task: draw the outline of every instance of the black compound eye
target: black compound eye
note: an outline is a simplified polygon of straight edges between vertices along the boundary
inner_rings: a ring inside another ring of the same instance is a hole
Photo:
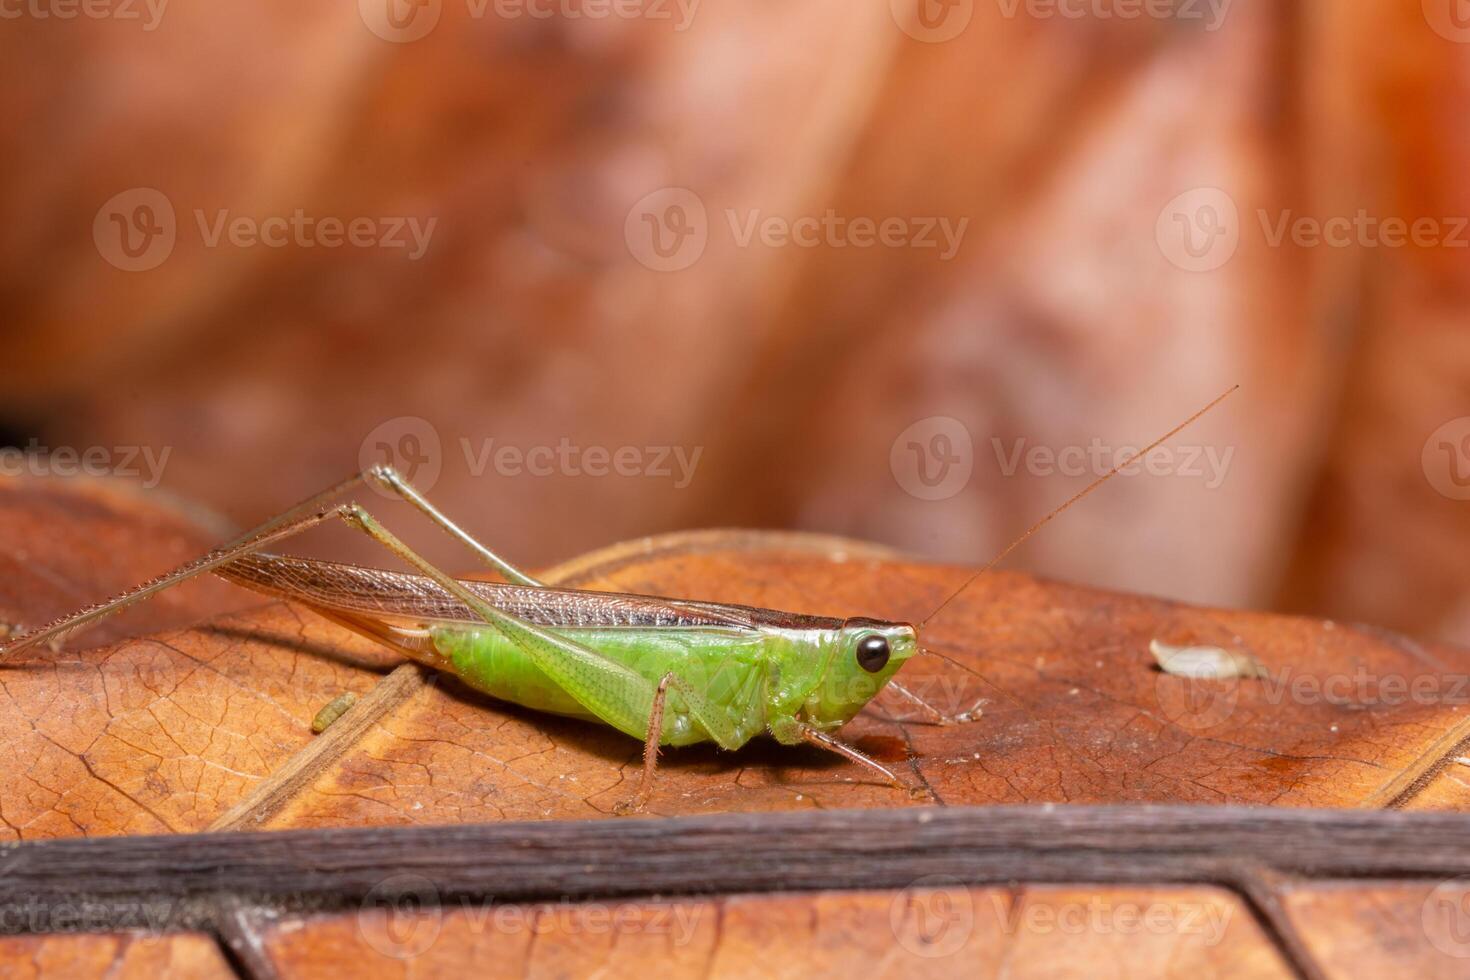
[[[859,665],[867,672],[876,673],[882,670],[887,664],[890,657],[890,646],[885,636],[873,634],[860,639],[856,648],[856,658]]]

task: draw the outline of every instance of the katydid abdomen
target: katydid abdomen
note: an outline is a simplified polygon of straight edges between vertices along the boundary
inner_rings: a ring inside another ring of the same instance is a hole
[[[672,670],[697,688],[746,740],[763,730],[767,657],[779,651],[766,649],[768,644],[795,645],[784,638],[744,635],[727,630],[704,630],[684,628],[618,628],[562,629],[555,632],[631,669],[654,685]],[[593,721],[609,720],[593,712],[535,664],[523,648],[492,628],[467,628],[456,624],[431,627],[430,636],[434,649],[449,661],[451,671],[468,685],[501,700],[537,710]],[[665,745],[685,745],[714,740],[712,734],[688,713],[672,709],[665,714]],[[640,705],[627,714],[642,715],[635,725],[618,724],[619,710],[610,722],[630,736],[643,738],[649,710]],[[584,700],[597,695],[597,691],[579,691]]]

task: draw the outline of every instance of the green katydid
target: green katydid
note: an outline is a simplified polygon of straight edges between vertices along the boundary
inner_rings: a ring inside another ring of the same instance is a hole
[[[1233,387],[1164,436],[1118,465],[1040,520],[961,584],[919,626],[867,618],[836,619],[706,601],[550,588],[508,563],[445,517],[390,466],[374,467],[322,492],[193,562],[105,602],[89,607],[0,645],[0,658],[60,637],[196,576],[209,572],[254,591],[295,602],[432,668],[453,674],[480,692],[533,709],[604,723],[645,743],[643,777],[636,798],[620,810],[641,808],[651,795],[659,748],[709,742],[731,751],[763,733],[786,745],[811,743],[865,765],[913,793],[891,770],[832,736],[886,687],[917,704],[940,724],[975,720],[976,710],[946,716],[892,679],[919,650],[919,629],[1043,525],[1200,417],[1234,391]],[[355,503],[333,504],[351,489],[370,483],[406,501],[504,577],[506,583],[457,580],[423,559]],[[264,553],[261,548],[332,519],[342,519],[415,567],[415,574]]]

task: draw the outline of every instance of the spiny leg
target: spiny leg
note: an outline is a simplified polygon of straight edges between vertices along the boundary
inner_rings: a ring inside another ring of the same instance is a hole
[[[326,507],[326,503],[365,481],[365,471],[333,485],[247,531],[203,556],[114,597],[88,607],[15,638],[11,643],[0,647],[0,657],[74,632],[201,574],[211,571],[269,544],[316,526],[335,514],[335,510]]]
[[[0,647],[0,658],[38,644],[67,635],[197,576],[214,570],[270,544],[306,530],[339,513],[340,508],[327,508],[327,503],[357,486],[370,481],[409,503],[449,534],[464,544],[489,566],[519,584],[540,588],[542,584],[508,563],[466,533],[435,508],[390,466],[375,466],[340,481],[251,529],[205,555],[126,592],[17,637]]]
[[[289,516],[300,511],[299,506],[283,516],[273,519],[255,530],[231,543],[108,600],[85,608],[37,629],[19,636],[0,647],[0,659],[43,642],[64,636],[202,574],[213,571],[269,544],[305,531],[337,515],[337,509],[320,510],[305,517]]]
[[[614,805],[614,812],[623,815],[641,810],[645,807],[651,797],[656,774],[659,749],[663,736],[663,721],[668,689],[672,686],[683,699],[688,714],[698,721],[714,736],[717,744],[724,748],[738,748],[743,741],[727,714],[721,713],[687,681],[671,670],[661,678],[656,688],[644,746],[644,763],[639,789],[633,797]]]
[[[418,511],[477,556],[485,565],[517,584],[533,587],[545,587],[541,583],[499,556],[461,528],[434,506],[392,466],[376,465],[347,478],[322,491],[236,539],[222,548],[232,547],[290,521],[303,513],[323,509],[327,502],[339,498],[354,487],[371,483],[415,507]]]
[[[531,587],[544,587],[544,584],[520,570],[483,545],[475,538],[463,530],[436,508],[391,466],[379,465],[365,471],[364,477],[409,503],[443,530],[478,556],[486,565],[502,574],[513,583]]]
[[[884,690],[891,689],[923,710],[929,717],[930,722],[942,726],[974,722],[979,720],[982,714],[980,709],[986,699],[980,698],[966,711],[951,715],[945,713],[896,682],[890,680]]]
[[[643,767],[639,790],[633,798],[616,804],[614,810],[620,814],[640,810],[646,805],[652,794],[652,789],[656,773],[659,749],[662,740],[663,720],[668,688],[675,676],[671,671],[662,677],[656,688],[645,741]]]
[[[798,723],[800,736],[808,742],[872,769],[886,778],[892,785],[907,792],[912,798],[926,798],[930,794],[926,788],[912,786],[899,779],[892,771],[875,760],[851,746],[806,724]]]
[[[220,552],[228,550],[269,533],[279,527],[293,523],[306,514],[330,514],[334,510],[326,505],[355,487],[362,485],[366,481],[368,471],[361,471],[313,495],[214,549]]]

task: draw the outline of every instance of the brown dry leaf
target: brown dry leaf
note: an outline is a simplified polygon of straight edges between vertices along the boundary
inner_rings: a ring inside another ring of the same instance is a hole
[[[975,724],[941,727],[911,721],[906,704],[882,697],[843,731],[848,741],[931,788],[937,803],[1158,801],[1333,806],[1400,806],[1436,781],[1470,731],[1470,653],[1334,623],[1195,608],[998,573],[981,579],[927,627],[924,644],[940,654],[905,667],[906,685],[949,712],[986,699],[984,715]],[[23,764],[0,771],[0,813],[9,835],[23,838],[265,826],[277,827],[605,817],[630,791],[642,747],[610,729],[499,704],[454,681],[407,665],[383,680],[395,657],[307,612],[278,603],[178,630],[78,652],[29,652],[0,669],[0,739]],[[606,551],[551,573],[569,584],[734,601],[812,613],[922,621],[967,574],[963,569],[896,560],[854,543],[802,536],[712,533],[646,541]],[[735,754],[699,747],[664,752],[652,813],[915,805],[908,797],[837,757],[760,740]],[[1160,673],[1147,649],[1158,636],[1186,645],[1235,645],[1255,651],[1267,674],[1258,680],[1206,681]],[[345,690],[367,696],[322,737],[309,731],[316,711]],[[75,509],[74,490],[48,488],[37,508],[42,518]]]
[[[44,980],[51,977],[79,980],[154,980],[219,978],[225,980],[235,976],[212,937],[203,934],[183,933],[164,936],[141,933],[95,933],[75,935],[62,934],[0,937],[0,975],[17,980]]]
[[[638,975],[656,962],[662,975],[730,977],[761,976],[974,977],[980,964],[1024,963],[1026,976],[1289,976],[1293,975],[1237,897],[1218,888],[1033,886],[1018,894],[1006,888],[929,888],[802,895],[749,895],[671,901],[576,905],[469,907],[283,919],[265,928],[262,945],[283,975],[305,977],[332,976],[344,957],[350,957],[356,977],[402,976],[404,961],[432,948],[432,965],[439,974],[490,977]],[[1165,928],[1126,923],[1129,908],[1149,911]],[[1087,928],[1089,916],[1104,928]]]

